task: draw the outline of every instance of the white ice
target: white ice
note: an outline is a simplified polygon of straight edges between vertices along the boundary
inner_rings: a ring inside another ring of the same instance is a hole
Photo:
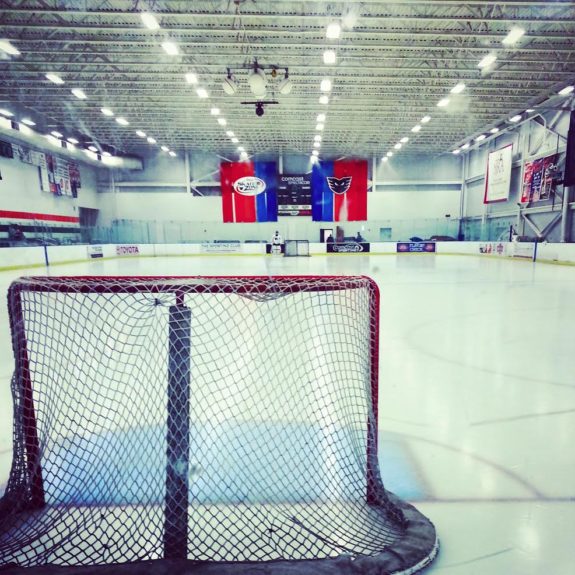
[[[365,274],[375,278],[381,289],[380,427],[382,434],[395,433],[411,458],[424,496],[414,504],[435,522],[443,548],[429,573],[511,575],[569,575],[575,572],[575,377],[573,330],[575,323],[575,268],[518,261],[452,256],[318,256],[307,258],[213,256],[154,259],[121,259],[0,273],[0,292],[5,294],[11,280],[21,275],[156,275]],[[0,487],[6,482],[11,456],[11,400],[8,386],[13,364],[6,305],[1,303],[0,318]]]

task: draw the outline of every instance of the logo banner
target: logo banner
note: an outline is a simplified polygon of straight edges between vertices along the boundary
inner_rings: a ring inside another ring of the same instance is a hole
[[[558,158],[558,154],[552,155],[529,162],[525,161],[523,175],[521,203],[526,203],[540,201],[549,199],[555,192],[556,185],[552,175],[556,172]]]
[[[484,204],[494,202],[504,201],[508,200],[509,196],[511,180],[513,146],[511,144],[489,154],[485,185]]]
[[[365,253],[370,252],[370,243],[366,242],[340,242],[336,243],[327,243],[327,253]]]
[[[432,253],[436,252],[436,246],[435,242],[397,242],[396,249],[397,253]]]
[[[222,196],[223,221],[227,223],[238,222],[277,222],[278,212],[277,191],[278,187],[276,166],[275,162],[223,162],[220,166],[220,176]]]
[[[368,169],[367,160],[336,160],[338,161],[315,163],[312,170],[312,221],[367,221],[367,205]]]

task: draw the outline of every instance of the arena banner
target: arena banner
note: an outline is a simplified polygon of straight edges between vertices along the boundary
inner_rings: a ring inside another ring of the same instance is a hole
[[[366,242],[336,242],[334,243],[327,243],[327,253],[366,253],[370,252],[370,243]]]
[[[220,242],[203,242],[200,247],[201,252],[206,253],[237,253],[241,251],[241,243],[238,241],[222,241]]]
[[[132,256],[140,254],[140,250],[138,245],[116,245],[116,256]]]
[[[224,223],[243,222],[272,222],[277,221],[278,213],[277,190],[278,188],[276,162],[222,162],[220,166],[223,218]]]
[[[367,160],[337,160],[318,163],[314,164],[312,171],[311,189],[312,213],[312,221],[367,221],[367,205],[368,169]]]
[[[101,245],[88,245],[87,248],[88,258],[93,259],[103,258],[103,246]]]
[[[534,202],[549,199],[555,191],[556,185],[552,174],[556,171],[556,164],[558,160],[558,154],[554,154],[524,164],[521,202],[524,203]]]
[[[278,203],[278,216],[308,216],[312,215],[311,207],[311,178],[310,174],[303,174],[299,175],[279,175]]]
[[[436,246],[435,242],[398,242],[396,247],[397,253],[432,253],[436,252]]]
[[[511,178],[513,146],[514,145],[510,144],[493,152],[489,153],[485,184],[484,204],[494,202],[507,201],[509,197]]]

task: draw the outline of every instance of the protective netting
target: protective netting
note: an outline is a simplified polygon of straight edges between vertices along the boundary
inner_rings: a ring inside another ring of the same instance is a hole
[[[12,384],[14,401],[14,459],[6,493],[0,504],[0,563],[75,565],[109,564],[161,558],[232,562],[345,558],[350,569],[377,565],[377,573],[413,572],[432,559],[437,547],[433,527],[421,514],[383,489],[377,464],[377,399],[378,291],[371,279],[363,277],[133,278],[69,278],[23,278],[10,287],[9,304],[16,368]]]

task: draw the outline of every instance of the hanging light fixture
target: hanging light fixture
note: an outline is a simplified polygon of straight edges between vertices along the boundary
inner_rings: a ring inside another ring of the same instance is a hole
[[[266,92],[267,87],[267,83],[265,73],[262,68],[258,66],[257,60],[255,59],[253,69],[248,77],[248,81],[250,88],[252,92],[255,96],[264,96]]]
[[[286,95],[290,94],[293,88],[293,84],[289,78],[288,70],[286,67],[285,72],[285,76],[280,82],[278,86],[278,90],[282,95]]]
[[[227,70],[228,73],[226,77],[223,82],[223,88],[226,94],[230,95],[234,95],[238,90],[238,86],[234,76],[229,68]]]

